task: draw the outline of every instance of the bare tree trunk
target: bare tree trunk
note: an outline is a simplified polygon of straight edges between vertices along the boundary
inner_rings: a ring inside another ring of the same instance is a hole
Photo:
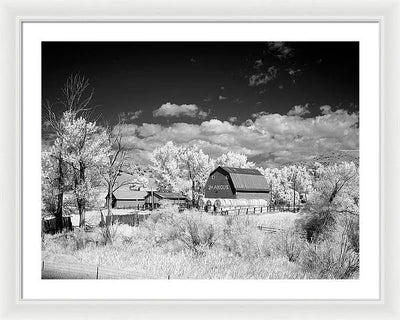
[[[194,208],[195,205],[195,182],[196,181],[192,180],[192,204]]]
[[[296,187],[295,178],[293,181],[293,197],[294,195],[293,202],[293,212],[296,212],[296,206],[295,208],[296,203],[296,199],[295,198],[296,194],[295,191],[296,193],[295,188]]]
[[[110,223],[112,223],[112,189],[110,185],[108,187],[108,193],[106,202],[107,210],[107,215],[108,219],[106,219],[106,223],[107,227]]]
[[[84,200],[82,199],[78,199],[80,200],[77,200],[79,216],[80,218],[79,223],[79,227],[85,227],[85,207]]]
[[[332,203],[337,194],[338,190],[337,185],[335,185],[335,187],[331,194],[329,201],[329,203]]]
[[[56,232],[62,232],[63,228],[63,197],[64,191],[63,180],[62,161],[61,154],[58,159],[58,186],[57,205],[57,209],[55,213],[56,227]]]
[[[83,197],[79,196],[79,197],[77,200],[79,216],[80,216],[80,221],[79,226],[81,227],[85,227],[85,209],[86,201],[85,197]],[[81,185],[85,183],[85,166],[83,162],[80,162],[79,173],[79,184],[81,184]]]

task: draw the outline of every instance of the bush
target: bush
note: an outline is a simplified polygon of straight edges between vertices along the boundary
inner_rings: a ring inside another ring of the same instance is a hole
[[[326,237],[326,239],[317,243],[308,243],[301,258],[301,263],[304,269],[307,271],[316,273],[318,278],[345,279],[353,277],[359,270],[359,258],[358,247],[355,247],[354,242],[354,234],[349,230],[353,230],[354,225],[347,220],[344,224],[338,223]]]
[[[306,238],[309,242],[314,242],[320,240],[329,229],[335,224],[335,220],[332,216],[328,211],[326,211],[319,213],[306,213],[302,215],[299,219],[297,219],[295,224],[297,229],[299,233],[304,234]]]
[[[105,225],[99,228],[98,229],[99,240],[100,244],[104,245],[111,244],[117,239],[118,235],[119,223],[115,223],[111,225]]]
[[[270,240],[265,233],[257,229],[257,225],[247,217],[239,216],[234,216],[227,219],[224,227],[223,228],[223,237],[222,242],[225,249],[232,254],[241,257],[253,258],[272,255],[273,248],[272,248]]]
[[[42,240],[42,250],[55,251],[53,252],[58,253],[60,247],[66,252],[70,253],[79,250],[86,248],[89,244],[95,242],[91,236],[91,235],[86,232],[80,228],[78,228],[72,231],[61,233],[53,235],[49,235],[47,234],[43,235]]]
[[[276,235],[276,240],[275,244],[277,251],[287,258],[290,262],[294,262],[299,260],[299,258],[305,247],[306,243],[305,235],[300,231],[294,228],[290,228],[286,230],[283,230]]]
[[[180,213],[178,207],[166,204],[153,212],[143,225],[145,229],[153,235],[151,237],[156,245],[160,246],[166,244],[175,251],[175,249],[186,249],[195,254],[202,254],[205,250],[213,247],[216,243],[220,236],[220,229],[212,216],[200,212],[196,210],[187,210]]]

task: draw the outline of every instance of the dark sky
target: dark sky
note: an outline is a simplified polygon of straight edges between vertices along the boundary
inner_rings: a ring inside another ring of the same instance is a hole
[[[95,91],[93,104],[97,106],[96,110],[109,120],[110,115],[115,121],[119,112],[133,112],[137,110],[144,110],[138,122],[155,122],[151,112],[167,102],[178,104],[195,104],[204,110],[210,112],[209,116],[223,120],[232,115],[237,116],[240,122],[248,119],[251,114],[262,111],[285,114],[295,105],[310,104],[310,117],[319,112],[319,106],[327,104],[336,107],[354,110],[358,108],[359,92],[359,71],[358,42],[305,42],[287,43],[293,53],[286,58],[276,57],[273,51],[269,54],[266,42],[44,42],[42,46],[42,80],[43,98],[54,102],[60,95],[60,89],[66,78],[72,73],[79,72],[88,77]],[[279,69],[277,77],[265,84],[250,86],[248,76],[256,74],[255,63],[260,58],[263,65],[259,68],[260,72],[273,66]],[[171,121],[171,119],[159,118],[156,122]],[[289,73],[290,69],[295,72],[292,77]],[[189,119],[194,122],[200,119]]]
[[[126,120],[126,141],[130,148],[140,151],[138,157],[140,161],[148,162],[150,153],[154,148],[171,140],[180,144],[194,143],[199,145],[213,157],[229,150],[246,154],[250,159],[264,166],[273,165],[289,160],[306,158],[318,153],[342,149],[358,149],[359,71],[359,42],[42,42],[42,97],[54,103],[61,95],[61,87],[69,75],[79,72],[89,78],[91,86],[94,90],[93,106],[97,106],[92,116],[100,122],[116,123],[119,115]]]

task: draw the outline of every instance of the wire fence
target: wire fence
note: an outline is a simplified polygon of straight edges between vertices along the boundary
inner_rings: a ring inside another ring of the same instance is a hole
[[[42,276],[42,279],[94,279],[92,280],[101,279],[155,279],[155,277],[152,277],[146,274],[133,271],[120,269],[109,267],[97,265],[73,264],[68,264],[52,262],[42,261],[42,268],[41,272]],[[166,275],[164,279],[170,279],[170,275]]]

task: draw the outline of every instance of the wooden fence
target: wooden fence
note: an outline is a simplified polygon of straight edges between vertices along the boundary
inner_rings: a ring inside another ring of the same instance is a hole
[[[102,266],[79,264],[65,264],[52,262],[42,261],[42,279],[155,279],[147,275],[132,271],[113,268]],[[165,276],[165,279],[169,279],[169,276]]]
[[[56,219],[57,218],[54,217],[50,218],[42,219],[42,232],[44,233],[48,233],[52,234],[56,233]],[[70,231],[73,229],[72,224],[71,217],[69,216],[63,216],[63,230]]]
[[[150,213],[145,213],[147,214],[141,213],[131,213],[133,214],[119,215],[113,215],[112,218],[112,223],[114,223],[117,221],[122,224],[127,224],[131,226],[137,226],[142,222],[147,219],[150,215]],[[109,224],[111,219],[111,217],[110,216],[106,216],[106,223]]]
[[[283,229],[278,228],[270,227],[263,225],[258,225],[257,228],[262,231],[269,233],[275,233],[283,231]]]
[[[215,214],[228,215],[240,215],[261,214],[279,212],[296,212],[300,211],[300,206],[292,207],[289,206],[285,207],[270,206],[262,207],[249,207],[241,206],[243,207],[225,208],[216,208],[214,212]]]

